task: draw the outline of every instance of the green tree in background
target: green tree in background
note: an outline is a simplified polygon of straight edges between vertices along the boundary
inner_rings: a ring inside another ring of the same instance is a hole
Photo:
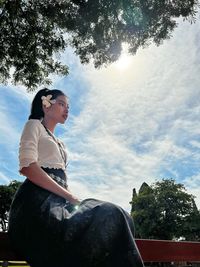
[[[21,182],[13,180],[9,185],[0,185],[0,231],[7,231],[8,219],[9,211],[12,200],[15,193],[19,186],[20,186]]]
[[[131,203],[132,207],[131,214],[135,222],[137,236],[141,238],[168,239],[173,239],[182,237],[188,240],[200,240],[200,213],[196,206],[193,195],[187,193],[183,185],[175,182],[173,179],[164,179],[159,181],[150,186],[144,183],[137,194],[135,190],[133,192],[133,197]]]
[[[138,48],[147,46],[152,43],[159,45],[166,39],[170,37],[172,32],[177,25],[177,18],[181,17],[190,21],[194,21],[197,10],[198,0],[174,0],[170,1],[156,0],[150,0],[146,1],[140,0],[58,0],[40,1],[28,0],[0,0],[0,28],[1,32],[0,37],[0,81],[5,83],[11,78],[14,84],[19,83],[24,84],[30,90],[41,84],[48,84],[52,81],[47,77],[52,73],[56,73],[66,75],[68,72],[68,67],[61,62],[58,57],[58,53],[64,50],[67,46],[71,46],[79,57],[82,63],[87,63],[92,60],[95,67],[99,67],[115,61],[119,58],[122,48],[122,43],[127,43],[129,46],[129,53],[135,54]]]

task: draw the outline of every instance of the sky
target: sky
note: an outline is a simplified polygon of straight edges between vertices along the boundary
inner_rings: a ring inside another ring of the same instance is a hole
[[[184,185],[188,193],[193,194],[199,209],[200,207],[200,87],[200,19],[198,14],[196,24],[180,21],[170,40],[165,40],[159,47],[152,45],[144,49],[140,49],[135,56],[128,55],[125,47],[121,58],[115,63],[105,68],[95,69],[92,64],[82,65],[72,49],[68,48],[61,56],[62,62],[67,63],[70,69],[70,73],[67,77],[59,76],[52,76],[53,82],[49,88],[55,88],[63,90],[69,97],[70,112],[69,118],[65,125],[58,125],[55,134],[65,143],[68,155],[68,183],[72,192],[80,198],[97,198],[115,203],[130,211],[130,204],[133,187],[138,191],[143,182],[151,184],[164,178],[173,178],[176,182]],[[13,180],[22,181],[26,178],[18,173],[18,146],[21,133],[29,115],[31,102],[36,93],[27,93],[25,87],[9,85],[0,85],[0,184],[7,184]]]

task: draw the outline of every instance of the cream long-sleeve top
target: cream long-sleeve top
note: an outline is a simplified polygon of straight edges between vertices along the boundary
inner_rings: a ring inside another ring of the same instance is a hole
[[[28,167],[32,163],[37,162],[40,167],[48,168],[61,169],[65,170],[66,168],[64,159],[63,159],[57,142],[61,143],[61,147],[67,158],[67,156],[64,144],[60,140],[54,136],[56,140],[56,142],[52,136],[50,136],[42,124],[40,120],[34,119],[29,119],[25,125],[23,130],[20,142],[19,151],[19,172],[24,167]]]

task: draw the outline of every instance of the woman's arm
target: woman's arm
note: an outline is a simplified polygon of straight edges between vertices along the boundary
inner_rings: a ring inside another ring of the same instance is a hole
[[[66,199],[75,205],[79,204],[80,202],[77,197],[73,196],[69,191],[65,189],[53,180],[39,165],[35,162],[33,163],[32,163],[27,167],[23,167],[20,172],[25,176],[32,182],[37,185],[45,189],[62,197]]]

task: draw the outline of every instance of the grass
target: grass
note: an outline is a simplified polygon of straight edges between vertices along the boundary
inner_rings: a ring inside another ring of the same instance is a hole
[[[24,260],[23,262],[21,261],[17,262],[19,261],[7,261],[11,264],[8,265],[8,267],[31,267],[28,265],[27,264]],[[4,261],[0,261],[0,266],[2,266],[2,262]]]

